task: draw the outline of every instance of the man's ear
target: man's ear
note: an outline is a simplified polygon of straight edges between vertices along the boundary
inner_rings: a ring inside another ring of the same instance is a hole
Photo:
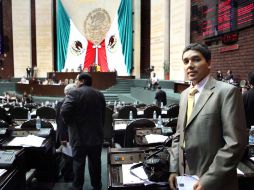
[[[211,60],[209,60],[208,62],[207,60],[208,68],[211,69]]]

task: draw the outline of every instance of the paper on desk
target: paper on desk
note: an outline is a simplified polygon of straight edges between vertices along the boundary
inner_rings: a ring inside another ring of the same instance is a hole
[[[34,135],[29,135],[25,137],[15,137],[12,141],[7,144],[10,146],[19,146],[36,147],[40,147],[45,139],[46,138],[36,136]]]
[[[237,168],[237,174],[240,175],[244,175],[244,174],[241,170]]]
[[[148,178],[143,168],[144,167],[139,167],[132,170],[133,173],[139,177],[137,177],[133,176],[130,172],[131,165],[132,166],[136,164],[138,163],[134,163],[132,164],[124,164],[123,163],[122,168],[123,184],[131,184],[144,183],[144,180],[147,180]]]
[[[138,112],[137,110],[137,115],[143,115],[144,113],[144,111],[143,110],[139,110]]]
[[[52,125],[55,131],[57,130],[57,123],[55,122],[50,122]]]
[[[167,110],[163,110],[162,109],[161,114],[167,114]]]
[[[168,136],[161,135],[157,134],[148,134],[150,135],[146,135],[145,137],[148,143],[148,144],[153,143],[160,143],[161,141],[161,143],[165,141],[168,137]]]
[[[122,130],[126,129],[127,125],[127,123],[121,123],[119,124],[115,124],[114,128],[116,129],[114,130]]]
[[[5,169],[0,169],[0,176],[1,176],[8,170]]]
[[[62,149],[62,153],[67,155],[71,157],[72,157],[72,150],[70,144],[69,143],[69,141],[65,147],[63,144]]]
[[[177,184],[178,190],[188,190],[193,189],[194,184],[195,185],[199,178],[196,176],[178,176],[176,177],[177,181]]]

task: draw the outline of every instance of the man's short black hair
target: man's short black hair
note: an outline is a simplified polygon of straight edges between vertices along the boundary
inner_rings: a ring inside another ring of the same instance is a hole
[[[93,85],[92,84],[92,78],[90,74],[86,73],[80,73],[78,77],[79,82],[80,81],[84,80],[84,85],[89,86]]]
[[[211,60],[211,52],[205,44],[196,43],[192,43],[190,44],[184,48],[182,55],[182,57],[183,59],[183,55],[186,51],[190,50],[194,50],[199,52],[203,55],[207,62]]]
[[[250,72],[248,75],[249,84],[254,85],[254,72]]]

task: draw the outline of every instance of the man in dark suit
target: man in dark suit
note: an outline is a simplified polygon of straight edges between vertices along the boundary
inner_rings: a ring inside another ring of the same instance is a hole
[[[65,121],[68,125],[69,132],[70,138],[70,143],[72,148],[73,158],[73,162],[74,178],[72,188],[76,190],[82,190],[83,188],[86,157],[88,157],[88,167],[90,175],[91,184],[95,190],[101,189],[101,155],[103,140],[103,129],[105,117],[105,110],[106,104],[104,96],[102,93],[96,90],[91,87],[92,83],[92,79],[90,75],[86,73],[82,73],[78,75],[77,89],[70,92],[67,96],[61,108],[61,113]]]
[[[158,89],[155,95],[156,103],[157,106],[160,107],[161,107],[161,102],[164,107],[167,103],[167,101],[166,92],[161,89],[161,86],[158,86]]]
[[[31,76],[31,69],[29,65],[26,69],[27,74],[27,78],[30,78]]]
[[[243,94],[243,98],[245,110],[246,120],[247,128],[251,128],[252,125],[254,125],[254,93],[254,72],[251,72],[248,74],[248,78],[250,89]]]
[[[211,62],[211,53],[207,46],[195,43],[189,45],[184,49],[182,57],[185,72],[187,77],[191,82],[191,86],[181,93],[180,107],[176,133],[172,143],[172,149],[170,159],[170,173],[169,181],[171,189],[175,189],[176,176],[185,174],[190,175],[197,175],[199,178],[192,188],[195,190],[223,190],[227,189],[234,190],[238,190],[237,176],[236,167],[244,152],[247,141],[247,133],[245,127],[245,119],[243,103],[239,89],[232,85],[216,80],[210,76]],[[190,94],[193,88],[197,89],[196,94]],[[192,113],[188,107],[192,108]]]

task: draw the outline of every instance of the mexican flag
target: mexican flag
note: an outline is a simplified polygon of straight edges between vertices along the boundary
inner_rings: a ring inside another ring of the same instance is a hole
[[[95,44],[91,41],[87,40],[86,36],[81,33],[77,28],[65,10],[60,0],[58,0],[57,30],[57,71],[77,71],[80,69],[85,71],[89,71],[90,66],[96,63],[100,66],[100,71],[103,72],[116,71],[118,76],[127,76],[131,74],[132,66],[132,0],[121,0],[118,10],[113,19],[110,28],[106,34],[104,38],[99,44]]]

